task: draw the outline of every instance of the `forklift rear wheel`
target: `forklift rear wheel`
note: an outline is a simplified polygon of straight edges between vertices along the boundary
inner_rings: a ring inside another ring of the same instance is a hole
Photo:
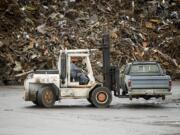
[[[55,96],[53,91],[51,87],[49,86],[44,86],[46,87],[42,87],[38,92],[38,103],[40,106],[50,108],[48,107],[53,107],[53,106],[55,102]]]
[[[112,96],[110,91],[105,87],[99,87],[95,89],[94,89],[91,95],[91,98],[90,98],[92,102],[92,103],[95,107],[102,108],[108,107],[112,100]]]

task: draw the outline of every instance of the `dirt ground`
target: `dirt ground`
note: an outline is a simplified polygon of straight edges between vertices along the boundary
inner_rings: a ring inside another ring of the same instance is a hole
[[[64,100],[60,102],[57,102],[55,108],[47,109],[39,108],[34,105],[30,102],[26,102],[22,99],[23,95],[23,86],[12,86],[0,87],[0,135],[34,135],[32,134],[45,135],[53,134],[84,135],[90,134],[99,135],[114,135],[118,134],[125,135],[180,135],[180,81],[175,81],[177,82],[173,82],[173,95],[167,97],[165,101],[163,101],[160,99],[154,99],[147,101],[143,99],[133,99],[133,101],[124,98],[120,99],[114,97],[112,102],[110,108],[103,109],[99,109],[91,107],[89,103],[85,100]]]

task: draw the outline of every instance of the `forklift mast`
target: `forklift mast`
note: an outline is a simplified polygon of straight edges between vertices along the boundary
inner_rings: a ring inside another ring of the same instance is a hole
[[[110,43],[109,34],[110,33],[106,32],[103,34],[102,43],[103,59],[103,86],[108,88],[110,91],[114,91],[114,95],[116,96],[120,96],[120,85],[119,76],[120,78],[119,73],[119,67],[117,66],[111,66],[110,63]]]
[[[103,34],[102,43],[103,47],[102,45],[103,57],[103,86],[108,88],[109,90],[111,85],[110,80],[110,48],[109,41],[110,43],[109,38],[109,32],[108,34],[107,32]]]

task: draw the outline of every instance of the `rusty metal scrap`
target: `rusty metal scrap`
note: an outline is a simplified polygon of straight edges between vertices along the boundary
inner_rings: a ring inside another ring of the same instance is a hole
[[[60,49],[69,48],[67,49],[86,48],[99,48],[101,43],[102,34],[105,29],[110,31],[111,45],[112,63],[121,66],[131,61],[153,60],[158,61],[166,68],[169,74],[175,75],[175,72],[180,70],[180,44],[179,46],[180,33],[179,29],[180,23],[179,17],[180,11],[178,7],[179,2],[166,0],[162,1],[158,0],[152,0],[144,1],[134,0],[130,1],[124,0],[112,0],[108,1],[104,0],[92,0],[88,1],[80,0],[67,0],[53,1],[39,0],[35,1],[31,0],[15,0],[11,1],[7,0],[3,0],[0,4],[0,15],[1,19],[0,26],[0,69],[1,73],[0,80],[4,81],[9,80],[17,80],[18,82],[22,82],[28,72],[38,69],[56,69],[56,63]],[[95,75],[99,76],[99,72],[101,69],[101,54],[94,54],[93,62]]]

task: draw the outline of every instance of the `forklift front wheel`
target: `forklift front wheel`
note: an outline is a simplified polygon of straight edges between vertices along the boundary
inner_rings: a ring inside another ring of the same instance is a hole
[[[92,103],[95,107],[101,108],[105,108],[108,107],[112,100],[112,96],[110,91],[105,87],[99,87],[95,89],[94,89],[91,95],[91,99]]]

